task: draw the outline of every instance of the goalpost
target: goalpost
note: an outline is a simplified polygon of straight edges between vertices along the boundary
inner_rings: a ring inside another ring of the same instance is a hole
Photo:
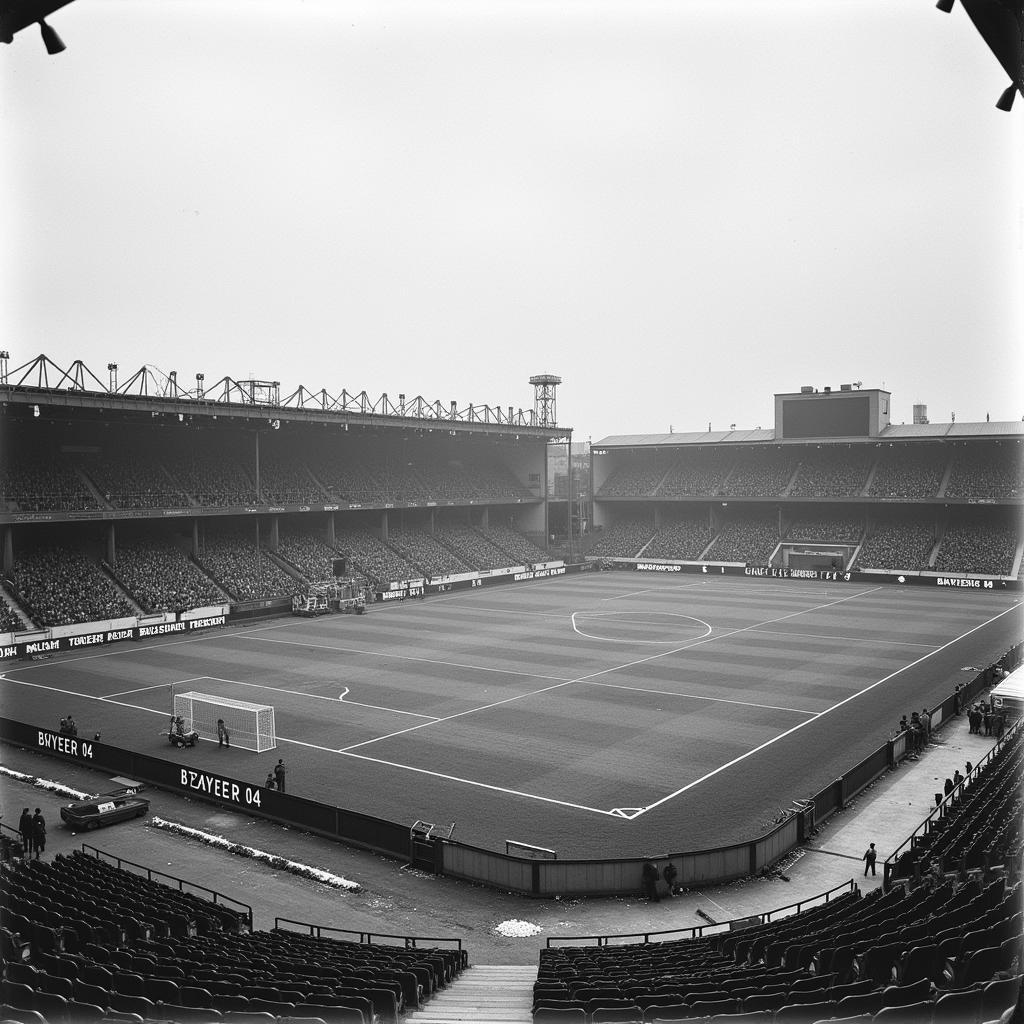
[[[217,741],[218,737],[217,720],[222,718],[228,731],[231,745],[261,753],[276,748],[275,715],[274,707],[194,692],[173,695],[173,715],[183,717],[186,732],[194,729],[201,738]]]

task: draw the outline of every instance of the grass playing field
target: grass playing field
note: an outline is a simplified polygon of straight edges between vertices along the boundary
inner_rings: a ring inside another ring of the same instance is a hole
[[[393,820],[456,822],[456,839],[501,851],[507,838],[555,849],[561,858],[631,856],[702,849],[750,838],[770,822],[776,810],[821,789],[889,737],[902,714],[938,703],[966,673],[964,667],[986,665],[1022,636],[1021,602],[1017,595],[796,581],[662,577],[612,572],[470,591],[372,608],[367,615],[282,620],[166,642],[131,644],[11,668],[3,675],[4,714],[53,729],[61,715],[73,713],[84,737],[101,729],[102,740],[260,784],[278,756],[287,759],[289,792]],[[274,705],[279,749],[262,755],[208,743],[177,753],[166,742],[172,687]]]

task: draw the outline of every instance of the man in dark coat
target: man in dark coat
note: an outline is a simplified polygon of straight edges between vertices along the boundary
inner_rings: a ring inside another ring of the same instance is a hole
[[[649,898],[653,902],[659,902],[660,898],[657,892],[657,885],[659,877],[659,873],[655,863],[648,861],[643,864],[642,871],[642,878],[644,890]]]
[[[40,808],[36,808],[32,819],[33,833],[33,843],[36,860],[40,858],[40,854],[45,850],[46,832],[46,824]]]
[[[33,849],[33,820],[30,810],[27,806],[22,813],[19,822],[19,829],[24,855],[27,860]]]
[[[285,792],[285,783],[286,769],[282,758],[279,760],[273,771],[278,790],[281,792]]]

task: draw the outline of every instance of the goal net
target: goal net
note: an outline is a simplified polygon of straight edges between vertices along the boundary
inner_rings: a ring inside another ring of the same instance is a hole
[[[173,695],[173,715],[183,717],[185,731],[195,730],[201,738],[216,741],[218,737],[218,719],[222,719],[228,732],[231,746],[261,752],[274,749],[276,745],[275,718],[274,707],[194,692]]]

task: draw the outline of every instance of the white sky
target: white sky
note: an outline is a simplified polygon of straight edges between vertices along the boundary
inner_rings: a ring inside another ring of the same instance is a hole
[[[947,17],[929,0],[419,0],[415,2],[324,0],[79,0],[50,18],[69,49],[49,58],[34,28],[0,49],[0,172],[5,200],[0,232],[0,326],[13,368],[43,351],[63,366],[80,357],[103,377],[112,359],[124,375],[149,362],[190,382],[195,373],[281,379],[283,394],[300,385],[530,408],[532,373],[560,374],[559,421],[587,435],[772,425],[772,393],[858,380],[893,391],[893,421],[910,420],[913,401],[927,402],[932,422],[1024,416],[1024,100],[1009,115],[994,108],[1008,79],[959,6]]]

